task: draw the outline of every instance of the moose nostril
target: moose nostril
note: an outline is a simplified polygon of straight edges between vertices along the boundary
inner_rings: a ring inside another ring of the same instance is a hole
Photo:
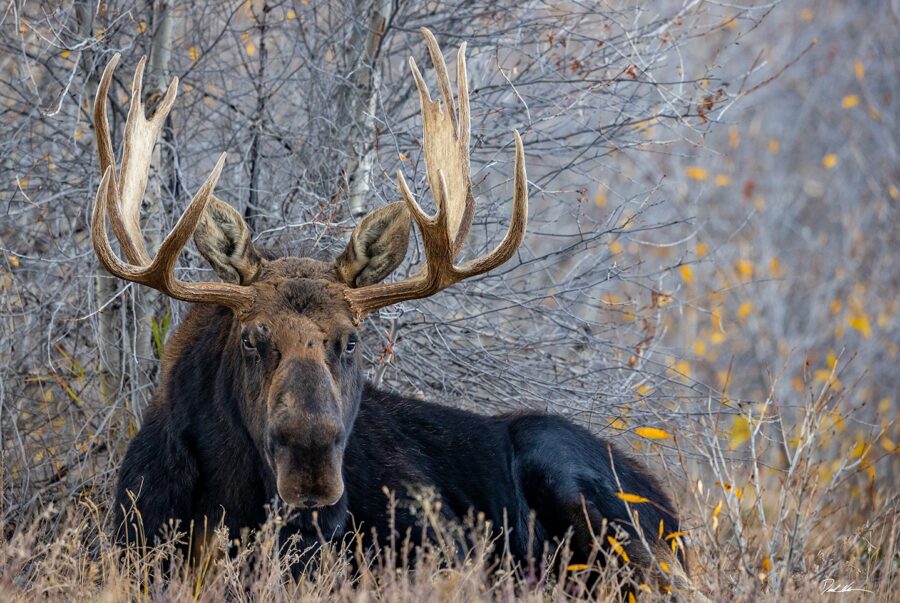
[[[317,502],[315,499],[309,498],[308,499],[304,499],[302,502],[303,506],[307,508],[313,508],[317,506]]]
[[[309,348],[313,347],[313,342],[311,339],[307,341],[307,348]]]

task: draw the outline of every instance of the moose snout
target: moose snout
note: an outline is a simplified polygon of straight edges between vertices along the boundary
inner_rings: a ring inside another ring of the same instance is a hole
[[[277,491],[283,501],[294,506],[311,508],[335,505],[342,497],[344,488],[341,465],[342,451],[334,444],[330,449],[302,450],[276,446],[274,452],[274,469]]]
[[[270,440],[270,457],[276,480],[276,487],[279,495],[286,503],[300,507],[321,507],[336,504],[344,493],[342,467],[344,444],[344,429],[334,421],[308,420],[291,430],[278,430]]]
[[[301,507],[319,507],[333,505],[339,501],[344,491],[342,464],[347,431],[343,421],[344,414],[339,396],[327,369],[308,359],[296,359],[285,364],[270,394],[266,449],[271,467],[275,475],[278,494],[287,503]]]

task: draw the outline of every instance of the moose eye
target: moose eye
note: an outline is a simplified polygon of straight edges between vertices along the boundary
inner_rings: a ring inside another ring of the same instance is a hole
[[[251,351],[255,349],[254,345],[248,333],[243,333],[241,337],[242,345],[245,351]]]
[[[344,354],[352,354],[355,350],[357,345],[357,341],[354,337],[350,337],[347,342],[344,350]]]

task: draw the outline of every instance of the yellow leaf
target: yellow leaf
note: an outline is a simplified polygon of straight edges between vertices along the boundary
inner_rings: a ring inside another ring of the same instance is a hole
[[[255,54],[256,50],[254,43],[250,42],[248,42],[245,48],[247,55],[251,57]]]
[[[409,160],[409,157],[405,154],[402,152],[399,153],[399,158],[401,161],[405,161]]]
[[[620,254],[623,250],[623,245],[617,240],[610,243],[609,246],[610,252],[615,255]]]
[[[717,517],[721,511],[721,510],[723,506],[723,501],[720,499],[716,507],[714,508],[713,513],[713,517]]]
[[[620,543],[612,536],[607,536],[607,539],[613,549],[622,559],[625,563],[629,563],[629,558],[626,552]]]
[[[751,438],[750,424],[747,418],[742,415],[738,415],[732,418],[732,424],[729,430],[728,436],[729,442],[729,447],[734,451]]]
[[[865,73],[865,69],[864,65],[861,61],[857,60],[854,64],[854,70],[855,76],[859,81],[863,80]]]
[[[861,436],[858,436],[855,447],[851,452],[851,458],[864,457],[870,450],[871,446],[865,442]]]
[[[142,21],[138,23],[138,28],[140,32],[140,33],[144,33],[147,29],[147,25],[146,21]]]
[[[693,279],[693,273],[691,265],[683,264],[679,269],[682,280],[687,284],[691,283]]]
[[[846,425],[842,416],[835,412],[829,413],[829,417],[831,420],[833,428],[840,432],[846,432]]]
[[[689,179],[699,181],[703,181],[707,179],[708,175],[707,170],[701,167],[697,166],[688,166],[685,170],[685,174]]]
[[[642,503],[649,502],[649,499],[639,495],[629,493],[621,492],[617,492],[616,496],[622,500],[629,503]]]
[[[879,442],[881,446],[886,452],[891,453],[898,451],[898,446],[891,439],[884,435]]]
[[[192,61],[196,61],[199,57],[199,52],[197,48],[195,47],[190,47],[189,50],[189,56],[191,60]]]
[[[869,338],[871,334],[871,326],[867,315],[863,313],[859,313],[847,317],[848,325],[862,334],[864,338]]]
[[[629,591],[628,594],[628,603],[637,603],[637,600],[633,592]]]
[[[860,100],[858,95],[847,95],[842,98],[841,104],[842,108],[847,109],[853,108],[859,105],[859,100]]]
[[[667,540],[671,540],[679,538],[682,536],[686,535],[686,532],[680,531],[675,531],[677,532],[672,532],[666,535],[665,539]]]
[[[658,531],[658,538],[661,539],[663,538],[664,528],[664,521],[665,520],[661,519],[660,520]]]
[[[897,186],[893,185],[892,184],[889,188],[889,195],[890,195],[892,199],[897,200],[900,196],[900,190]]]
[[[699,257],[704,257],[708,252],[708,244],[701,242],[696,244],[695,249],[695,254]]]
[[[815,14],[813,10],[809,8],[804,8],[800,10],[800,18],[805,21],[809,21],[813,19]]]
[[[735,264],[735,268],[739,275],[746,278],[750,278],[753,273],[753,265],[751,261],[745,260],[738,260]]]
[[[720,174],[715,176],[714,183],[717,187],[718,186],[722,187],[730,185],[731,181],[729,176],[724,174]]]
[[[779,277],[783,275],[783,271],[780,262],[779,258],[777,256],[773,256],[770,260],[769,265],[769,269],[771,274],[776,277]]]
[[[829,153],[824,156],[822,160],[822,165],[827,169],[833,169],[838,163],[838,156],[833,153]]]
[[[607,196],[605,190],[598,189],[597,193],[595,194],[594,201],[596,205],[600,208],[605,208],[607,203]]]
[[[641,396],[645,396],[653,390],[649,385],[645,384],[639,384],[634,390]]]
[[[751,302],[748,301],[741,304],[738,309],[738,318],[742,320],[749,316],[752,311],[753,307]]]
[[[61,58],[63,58],[64,59],[69,57],[70,55],[70,51],[68,50],[63,50],[60,54]]]
[[[635,429],[634,433],[639,436],[648,439],[663,439],[670,438],[671,434],[661,429],[650,427],[642,427]]]
[[[17,256],[13,255],[8,255],[8,259],[10,266],[14,269],[16,269],[20,267],[20,262]]]
[[[665,573],[670,573],[670,571],[669,567],[665,562],[661,561],[660,560],[659,566],[660,564],[660,569]]]
[[[291,10],[289,10],[286,15],[286,17],[288,20],[292,20],[296,18],[296,14],[295,11]]]
[[[763,571],[767,573],[771,572],[771,561],[769,556],[767,556],[763,558],[761,565]]]
[[[775,138],[771,138],[768,142],[768,151],[771,155],[775,155],[779,153],[780,147],[780,141]]]
[[[566,571],[574,572],[575,571],[580,571],[588,569],[589,566],[586,564],[570,564],[566,567]]]
[[[740,132],[737,126],[730,126],[728,132],[729,146],[732,148],[737,148],[740,144]]]
[[[694,355],[701,358],[705,356],[707,349],[706,344],[703,340],[698,338],[694,343]]]
[[[617,418],[612,421],[609,426],[619,430],[623,430],[627,429],[627,423],[623,419]]]

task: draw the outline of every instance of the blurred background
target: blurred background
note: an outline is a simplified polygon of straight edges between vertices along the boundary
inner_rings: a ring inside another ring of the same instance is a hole
[[[844,577],[849,566],[872,582],[896,580],[895,542],[897,502],[898,278],[900,175],[898,76],[900,5],[896,0],[497,2],[460,0],[452,3],[388,0],[189,2],[179,0],[39,2],[12,0],[0,12],[0,455],[0,528],[7,543],[44,512],[87,498],[98,501],[104,518],[118,464],[153,394],[166,342],[187,306],[109,277],[98,265],[89,241],[90,206],[100,178],[90,113],[100,74],[115,52],[123,55],[111,89],[109,116],[115,149],[120,147],[134,66],[147,54],[144,100],[151,111],[173,77],[180,79],[179,96],[156,151],[142,215],[145,237],[158,245],[223,150],[229,157],[216,193],[244,214],[258,244],[287,254],[310,248],[335,256],[362,214],[398,198],[394,175],[399,168],[427,207],[418,102],[406,62],[411,55],[436,89],[419,27],[434,31],[454,74],[455,49],[466,42],[472,107],[472,171],[478,208],[466,256],[477,256],[501,240],[509,220],[514,128],[523,133],[530,187],[529,232],[516,258],[489,275],[369,318],[364,337],[370,380],[403,393],[483,412],[530,408],[568,415],[652,464],[677,494],[712,582],[739,572],[749,594],[760,584],[783,594],[797,576]],[[215,278],[191,245],[181,258],[181,278]],[[421,256],[417,247],[397,274],[416,270]],[[61,520],[43,527],[45,539],[54,539]],[[877,553],[858,543],[862,533]]]

